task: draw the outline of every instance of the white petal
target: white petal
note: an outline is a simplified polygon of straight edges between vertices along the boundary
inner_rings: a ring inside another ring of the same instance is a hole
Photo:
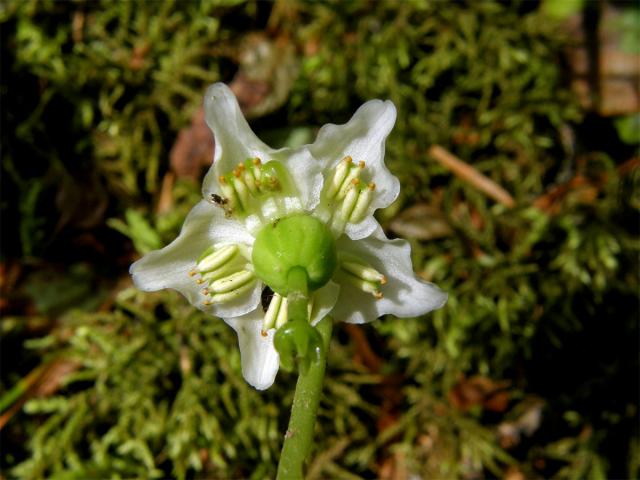
[[[384,163],[385,145],[386,139],[394,125],[396,117],[396,109],[391,101],[371,100],[360,107],[349,121],[342,125],[327,124],[319,131],[316,141],[308,147],[313,156],[322,163],[326,176],[330,174],[334,167],[346,156],[351,156],[355,162],[364,161],[367,166],[362,179],[368,183],[373,181],[376,185],[376,193],[367,214],[372,215],[375,209],[387,207],[397,198],[400,188],[399,181],[387,168]],[[376,224],[368,217],[358,224],[348,224],[345,231],[353,239],[363,238],[375,230]]]
[[[270,159],[279,161],[285,165],[292,178],[293,184],[297,190],[298,196],[302,204],[302,209],[308,211],[313,210],[319,202],[323,183],[322,167],[310,153],[306,147],[303,147],[295,150],[285,149],[274,151],[271,155]]]
[[[276,329],[271,329],[264,337],[262,333],[263,311],[259,308],[254,311],[240,317],[225,319],[228,324],[237,332],[241,358],[243,376],[248,383],[258,390],[263,390],[270,387],[273,383],[279,367],[279,356],[273,345],[273,337]]]
[[[206,198],[212,193],[217,193],[217,188],[218,176],[232,171],[239,163],[251,158],[258,157],[264,159],[270,156],[273,150],[261,141],[250,128],[242,113],[235,97],[229,88],[224,83],[215,83],[208,88],[205,97],[205,117],[208,125],[214,134],[215,142],[214,164],[207,173],[203,183],[203,194]]]
[[[339,297],[340,287],[336,282],[329,281],[326,285],[316,291],[313,298],[313,305],[310,322],[314,326],[332,311]]]
[[[341,284],[341,293],[333,312],[336,320],[352,323],[361,323],[370,322],[385,314],[392,314],[398,317],[416,317],[443,306],[447,299],[447,294],[443,292],[435,285],[417,278],[412,269],[410,246],[407,241],[399,239],[388,240],[378,225],[375,232],[369,237],[354,242],[345,236],[339,238],[337,246],[339,252],[347,252],[358,257],[386,276],[388,281],[381,289],[384,296],[379,300],[349,284]]]
[[[373,216],[373,212],[376,208],[373,203],[369,208],[371,213],[360,222],[356,224],[348,223],[345,227],[345,232],[351,239],[356,240],[362,239],[370,235],[374,232],[378,225],[377,220]]]
[[[253,245],[253,237],[249,235],[241,224],[224,218],[224,213],[220,208],[201,200],[191,211],[187,217],[178,238],[162,249],[151,252],[130,266],[130,273],[136,286],[142,291],[155,291],[169,288],[177,290],[187,298],[191,304],[208,313],[219,316],[234,316],[241,315],[256,308],[260,301],[261,289],[261,282],[256,282],[255,288],[231,302],[206,306],[202,302],[207,298],[201,293],[202,288],[189,273],[194,267],[196,260],[203,251],[214,243],[243,243],[249,246]]]

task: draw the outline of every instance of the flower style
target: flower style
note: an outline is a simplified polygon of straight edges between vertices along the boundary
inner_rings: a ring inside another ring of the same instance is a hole
[[[287,323],[287,274],[292,267],[304,266],[310,289],[309,316],[312,326],[328,315],[349,323],[365,323],[389,313],[401,317],[419,316],[444,305],[448,296],[434,285],[418,279],[413,272],[408,242],[401,240],[388,240],[373,215],[375,210],[390,205],[399,194],[399,181],[384,165],[385,141],[395,122],[396,110],[390,101],[371,100],[360,107],[348,123],[341,125],[328,124],[321,129],[314,143],[297,149],[272,149],[257,138],[245,120],[234,96],[225,84],[217,83],[208,88],[205,99],[206,122],[214,133],[216,142],[214,162],[203,182],[203,199],[190,212],[177,239],[163,249],[149,253],[131,266],[130,272],[137,287],[146,292],[169,288],[180,291],[196,308],[224,319],[238,334],[243,374],[248,383],[258,389],[268,388],[273,382],[279,366],[279,356],[273,345],[274,332]]]

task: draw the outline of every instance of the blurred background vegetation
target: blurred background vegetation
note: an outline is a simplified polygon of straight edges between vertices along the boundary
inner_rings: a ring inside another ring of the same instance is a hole
[[[387,163],[404,185],[400,199],[378,216],[388,234],[410,239],[417,273],[450,292],[448,306],[422,319],[385,318],[365,326],[337,325],[308,476],[312,479],[638,478],[640,461],[638,432],[639,146],[640,11],[637,2],[535,1],[261,1],[145,2],[3,0],[0,4],[1,50],[1,326],[0,421],[2,478],[268,478],[274,475],[296,377],[281,371],[272,389],[258,393],[242,381],[236,335],[222,321],[204,316],[173,291],[145,295],[132,288],[127,268],[139,255],[172,241],[200,193],[200,181],[212,158],[213,141],[203,122],[201,106],[205,86],[217,80],[230,83],[258,135],[273,146],[309,143],[323,122],[344,122],[365,99],[390,98],[398,108],[398,123],[388,141]]]

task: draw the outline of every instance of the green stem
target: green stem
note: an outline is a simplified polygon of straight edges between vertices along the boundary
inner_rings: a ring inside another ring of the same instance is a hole
[[[277,480],[297,480],[303,478],[303,464],[310,450],[326,364],[326,358],[333,325],[331,317],[325,317],[316,326],[322,338],[324,347],[320,355],[320,361],[312,363],[305,373],[300,371],[293,402],[292,411],[281,454],[277,475]]]
[[[289,292],[287,296],[288,306],[288,313],[289,321],[301,320],[308,324],[308,276],[306,270],[301,267],[293,267],[288,274],[288,286]]]

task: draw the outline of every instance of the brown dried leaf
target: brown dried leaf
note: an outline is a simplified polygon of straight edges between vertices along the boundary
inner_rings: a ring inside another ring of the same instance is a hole
[[[210,166],[212,162],[215,144],[213,136],[205,121],[205,117],[204,108],[199,108],[193,116],[191,126],[180,131],[178,137],[171,150],[170,155],[170,162],[171,168],[178,178],[189,178],[195,181],[198,180],[204,167]]]
[[[246,36],[240,47],[238,57],[239,69],[230,86],[247,118],[259,117],[274,111],[279,108],[286,102],[298,73],[298,64],[294,47],[287,37],[281,36],[274,40],[262,33],[254,33]]]

